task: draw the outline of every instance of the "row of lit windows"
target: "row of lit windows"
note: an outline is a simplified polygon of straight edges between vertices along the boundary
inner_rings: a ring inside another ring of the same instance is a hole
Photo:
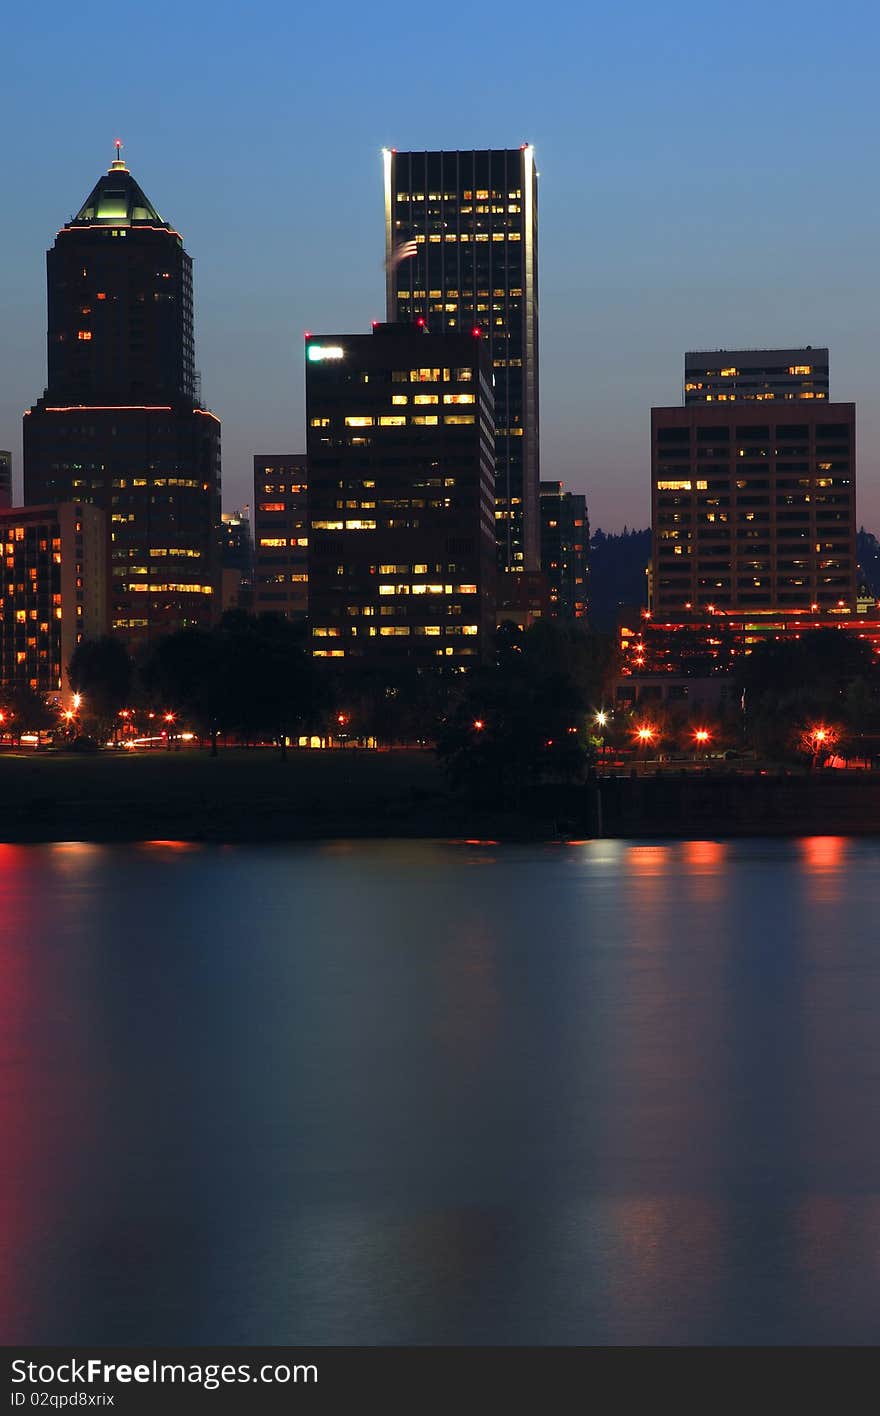
[[[296,538],[270,537],[261,537],[258,543],[260,547],[275,548],[284,548],[288,546],[295,547],[293,546],[308,547],[308,536]],[[320,527],[321,523],[316,522],[315,525]]]
[[[210,595],[214,593],[213,586],[193,583],[141,584],[133,581],[127,587],[130,592],[144,592],[155,594],[172,592],[191,593]]]
[[[444,242],[456,242],[465,243],[474,242],[481,243],[510,241],[515,242],[521,240],[521,233],[517,231],[496,231],[490,232],[459,233],[431,234],[426,236],[420,232],[413,238],[417,244],[440,244]]]
[[[454,625],[434,626],[389,625],[377,628],[373,626],[368,627],[368,635],[373,636],[378,635],[382,637],[407,637],[413,634],[438,635],[442,632],[445,636],[454,637],[463,636],[467,637],[479,635],[479,625]],[[314,626],[312,630],[312,636],[318,638],[342,638],[343,631],[337,627]],[[358,629],[352,625],[348,633],[356,634]]]
[[[392,415],[373,416],[369,415],[346,416],[344,420],[345,426],[351,428],[384,427],[425,426],[439,426],[439,415],[412,415],[396,414]],[[443,415],[443,424],[449,426],[474,425],[477,417],[473,414],[448,415]],[[311,426],[326,426],[329,420],[311,419]]]
[[[477,584],[466,584],[454,585],[450,583],[400,583],[392,584],[387,583],[379,585],[379,596],[421,595],[426,594],[464,595],[477,593]]]

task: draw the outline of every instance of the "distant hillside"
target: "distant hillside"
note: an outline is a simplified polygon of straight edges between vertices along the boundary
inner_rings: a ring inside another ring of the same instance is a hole
[[[625,527],[622,533],[606,535],[601,529],[597,529],[591,540],[590,581],[590,622],[593,628],[605,632],[613,632],[619,607],[623,605],[646,605],[646,569],[651,553],[651,530],[630,530]]]

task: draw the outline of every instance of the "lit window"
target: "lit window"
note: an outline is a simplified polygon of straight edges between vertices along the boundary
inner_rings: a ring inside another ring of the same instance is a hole
[[[79,330],[77,334],[77,339],[80,341],[90,341],[92,338],[92,332],[89,330]]]
[[[374,424],[374,419],[370,416],[346,416],[344,421],[347,427],[372,427]]]

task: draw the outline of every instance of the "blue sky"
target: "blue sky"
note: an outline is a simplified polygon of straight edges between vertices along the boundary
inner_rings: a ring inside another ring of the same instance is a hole
[[[2,96],[4,222],[0,268],[0,446],[11,447],[20,480],[20,415],[45,385],[45,250],[112,158],[112,139],[122,136],[130,168],[160,212],[182,232],[195,264],[197,358],[206,402],[223,420],[225,507],[250,499],[252,453],[301,450],[303,443],[302,331],[364,331],[384,310],[381,148],[536,145],[539,170],[542,472],[588,494],[593,526],[647,525],[649,407],[680,401],[684,349],[808,343],[831,346],[832,396],[858,402],[859,519],[880,532],[880,405],[877,398],[878,101],[875,65],[880,19],[871,4],[739,0],[732,6],[565,4],[437,7],[334,5],[155,3],[148,7],[50,1],[6,17]]]

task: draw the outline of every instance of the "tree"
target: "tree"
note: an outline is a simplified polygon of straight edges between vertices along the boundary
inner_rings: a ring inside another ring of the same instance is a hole
[[[224,679],[222,657],[222,647],[216,632],[193,628],[176,632],[157,641],[142,664],[141,677],[152,700],[160,709],[167,709],[188,716],[197,730],[211,738],[212,755],[217,755],[217,737],[222,721]]]
[[[588,729],[587,714],[601,699],[614,654],[609,645],[575,623],[540,622],[524,633],[507,624],[499,631],[497,665],[475,673],[465,684],[460,699],[448,716],[438,743],[438,752],[447,765],[453,783],[494,804],[519,806],[524,788],[542,781],[575,782],[582,779],[596,756],[596,745]]]
[[[83,704],[82,713],[84,718],[94,720],[103,738],[115,729],[118,712],[128,703],[132,691],[134,666],[130,657],[120,641],[108,635],[94,640],[83,640],[75,649],[68,668],[68,675],[72,688],[82,696]]]

